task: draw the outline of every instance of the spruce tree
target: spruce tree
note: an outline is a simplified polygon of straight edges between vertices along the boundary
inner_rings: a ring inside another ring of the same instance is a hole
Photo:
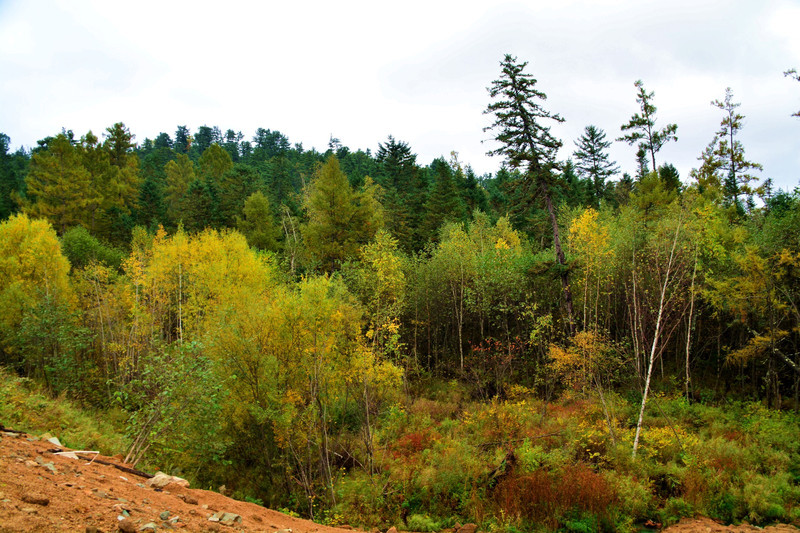
[[[593,203],[598,208],[601,201],[605,198],[606,180],[618,172],[619,168],[614,161],[610,161],[606,150],[611,146],[611,142],[606,140],[606,133],[601,129],[589,124],[581,136],[575,143],[577,149],[573,154],[575,158],[575,168],[579,175],[592,183]]]
[[[551,224],[556,261],[559,267],[569,332],[574,335],[573,305],[565,256],[561,246],[559,227],[552,199],[552,192],[557,151],[562,145],[561,141],[551,134],[548,124],[564,122],[563,118],[544,109],[539,102],[546,100],[546,94],[535,88],[537,80],[524,71],[528,62],[519,62],[507,53],[501,63],[502,70],[500,78],[494,81],[487,90],[494,101],[487,107],[485,114],[494,114],[495,122],[484,130],[494,130],[495,139],[501,143],[500,147],[489,152],[490,155],[500,155],[505,157],[512,168],[523,168],[523,179],[521,185],[529,196],[539,196],[544,202]]]
[[[745,195],[748,206],[752,204],[753,195],[755,191],[751,184],[758,179],[752,174],[752,170],[762,170],[762,165],[746,160],[744,156],[744,148],[737,136],[742,128],[744,116],[736,110],[741,104],[732,102],[733,97],[731,88],[727,88],[724,101],[716,100],[712,101],[711,105],[723,111],[724,116],[715,138],[716,144],[712,154],[718,162],[718,168],[724,173],[723,184],[723,192],[726,205],[735,205],[740,211],[742,206],[739,197]]]

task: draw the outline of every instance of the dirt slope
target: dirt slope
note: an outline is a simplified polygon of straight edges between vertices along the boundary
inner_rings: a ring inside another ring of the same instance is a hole
[[[677,524],[663,530],[663,533],[754,533],[758,532],[763,533],[798,533],[799,529],[791,525],[782,525],[769,526],[762,528],[746,524],[742,524],[737,526],[726,526],[719,524],[708,518],[699,518],[695,519],[684,519]]]
[[[34,531],[38,532],[59,531],[92,532],[137,531],[151,523],[160,531],[256,531],[273,532],[289,529],[294,533],[342,533],[348,530],[323,526],[309,521],[295,518],[249,503],[233,500],[215,492],[183,487],[174,483],[158,489],[147,485],[148,479],[98,462],[103,461],[125,467],[119,459],[100,456],[89,465],[92,455],[83,455],[78,460],[52,453],[55,449],[69,450],[24,434],[0,433],[0,532]],[[123,522],[118,517],[129,515]]]

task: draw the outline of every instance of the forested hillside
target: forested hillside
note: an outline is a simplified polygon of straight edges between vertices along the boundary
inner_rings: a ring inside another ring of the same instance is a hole
[[[173,471],[205,487],[224,484],[241,497],[322,521],[429,531],[472,520],[501,532],[536,527],[582,531],[632,529],[648,520],[667,522],[699,512],[727,521],[800,520],[800,191],[775,190],[738,138],[745,119],[730,88],[718,101],[720,127],[689,176],[681,176],[659,151],[680,135],[679,125],[656,119],[656,97],[640,80],[631,88],[631,116],[618,124],[587,125],[580,139],[558,140],[549,128],[561,120],[523,63],[507,55],[487,97],[487,132],[496,142],[498,172],[479,176],[454,152],[430,162],[419,161],[412,146],[390,136],[375,151],[346,148],[334,137],[324,154],[262,127],[253,136],[209,126],[139,140],[122,122],[97,133],[63,131],[12,154],[8,136],[0,134],[0,363],[14,378],[30,378],[51,395],[124,420],[128,462]],[[631,144],[631,162],[612,162],[606,152],[614,139]],[[557,159],[563,145],[573,147],[570,159]]]

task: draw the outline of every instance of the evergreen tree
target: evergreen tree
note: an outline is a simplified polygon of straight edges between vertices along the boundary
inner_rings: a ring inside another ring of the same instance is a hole
[[[103,149],[107,152],[110,165],[107,175],[102,181],[102,193],[105,225],[116,230],[111,231],[124,241],[129,241],[129,236],[125,228],[130,226],[132,212],[136,209],[140,186],[139,165],[139,157],[134,151],[133,135],[123,123],[117,123],[107,129]],[[107,237],[111,238],[111,234],[107,233]]]
[[[666,189],[670,191],[680,192],[681,186],[680,176],[678,170],[671,164],[667,163],[659,167],[658,174]]]
[[[244,137],[241,132],[235,132],[231,129],[228,129],[224,136],[224,141],[222,144],[223,148],[228,152],[231,158],[234,163],[240,161],[241,152],[240,151],[240,143]]]
[[[652,102],[654,96],[654,92],[647,93],[641,80],[637,80],[634,85],[638,90],[636,100],[640,107],[641,114],[637,112],[631,117],[630,121],[622,126],[621,131],[631,131],[616,140],[624,141],[631,145],[638,142],[640,148],[650,155],[653,169],[657,169],[656,154],[670,140],[676,140],[677,124],[669,124],[661,130],[656,129],[656,115],[657,109]]]
[[[15,153],[10,153],[10,139],[6,134],[0,133],[0,221],[5,219],[18,210],[17,204],[13,198],[23,198],[25,186],[24,176],[27,168],[28,158],[27,154],[21,149]]]
[[[472,167],[467,165],[465,173],[464,184],[462,191],[462,197],[469,213],[473,213],[477,210],[483,212],[488,212],[488,196],[487,192],[481,184]]]
[[[732,90],[727,87],[724,100],[714,100],[710,104],[724,112],[724,116],[719,129],[715,136],[716,146],[713,152],[713,156],[717,161],[719,170],[724,174],[723,183],[724,198],[727,205],[734,205],[741,209],[740,195],[745,195],[748,205],[752,204],[752,199],[755,191],[751,183],[758,179],[750,172],[754,170],[763,170],[761,165],[745,159],[743,145],[737,138],[743,124],[744,116],[735,110],[742,104],[732,102]]]
[[[512,168],[524,167],[522,187],[528,195],[538,195],[543,199],[551,224],[556,260],[559,266],[569,332],[574,335],[573,309],[572,296],[569,283],[569,274],[561,245],[559,227],[552,199],[552,189],[556,165],[556,154],[562,143],[550,133],[550,126],[545,125],[546,121],[563,122],[563,118],[544,109],[538,102],[546,100],[546,94],[536,89],[537,79],[524,72],[527,62],[518,63],[516,58],[507,54],[501,63],[502,71],[500,78],[494,81],[488,89],[490,95],[495,101],[490,104],[485,112],[495,115],[494,123],[486,130],[495,130],[495,139],[501,143],[500,147],[490,152],[491,155],[502,155],[507,159]]]
[[[438,240],[436,233],[444,223],[450,221],[454,222],[464,220],[464,207],[460,200],[455,184],[451,167],[442,157],[433,161],[431,166],[435,180],[432,189],[425,206],[425,218],[423,226],[426,236]]]
[[[251,166],[239,163],[234,165],[232,169],[224,174],[218,189],[219,207],[219,220],[221,224],[232,227],[240,214],[246,199],[257,190],[259,175]]]
[[[210,187],[219,187],[225,174],[233,167],[233,162],[228,152],[218,144],[215,143],[209,146],[203,153],[198,162],[199,177],[203,179]]]
[[[600,203],[605,197],[606,180],[618,172],[619,168],[614,161],[609,161],[609,156],[605,151],[611,146],[611,142],[606,140],[606,133],[593,125],[588,125],[579,139],[575,143],[577,149],[573,154],[575,158],[575,169],[581,177],[590,181],[592,185],[593,205],[598,208]]]
[[[165,167],[166,181],[164,193],[164,200],[167,218],[175,227],[181,218],[184,205],[184,201],[186,197],[190,186],[197,180],[194,165],[186,154],[178,154],[176,159],[168,162]]]
[[[173,147],[176,152],[180,154],[188,154],[190,150],[192,142],[191,136],[187,127],[188,126],[182,125],[184,126],[178,126],[175,135],[175,139]]]
[[[60,134],[47,142],[46,148],[35,153],[32,157],[28,174],[26,178],[27,196],[23,209],[26,214],[36,218],[47,218],[61,234],[69,227],[78,224],[86,220],[86,208],[91,201],[91,175],[83,165],[77,149],[66,135]]]
[[[275,227],[273,214],[267,197],[260,191],[256,191],[248,197],[244,203],[243,217],[236,217],[236,226],[245,236],[249,245],[260,250],[273,251],[277,249],[277,231]]]
[[[376,202],[371,190],[365,193],[355,193],[351,188],[345,174],[341,171],[338,160],[335,156],[331,155],[323,166],[319,168],[314,180],[310,185],[306,201],[308,223],[303,226],[302,233],[307,250],[323,271],[331,272],[337,269],[345,260],[355,257],[359,247],[370,241],[382,224],[382,215],[377,210]]]
[[[409,193],[412,187],[414,173],[416,165],[416,155],[411,152],[411,148],[407,143],[395,140],[390,134],[387,142],[380,144],[376,156],[376,160],[380,165],[379,182],[383,187],[396,189],[401,197],[405,198]]]
[[[221,136],[217,127],[211,127],[204,125],[199,127],[197,132],[194,137],[194,141],[191,147],[193,155],[193,159],[198,158],[203,155],[206,150],[214,144],[218,144],[222,141]]]
[[[290,150],[291,146],[287,137],[278,131],[272,131],[268,129],[258,128],[253,139],[253,158],[258,161],[265,161],[279,155],[284,155]]]
[[[197,179],[190,183],[184,199],[182,203],[183,208],[180,213],[180,219],[187,232],[197,232],[213,226],[216,219],[216,215],[214,195],[208,184],[202,180]]]

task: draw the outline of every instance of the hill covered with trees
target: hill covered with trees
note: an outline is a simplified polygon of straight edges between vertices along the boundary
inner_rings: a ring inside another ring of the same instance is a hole
[[[161,466],[205,486],[227,485],[241,497],[323,521],[432,531],[468,520],[508,532],[531,527],[577,530],[629,530],[649,520],[668,522],[700,512],[722,520],[763,522],[800,519],[800,348],[800,192],[774,191],[757,162],[748,161],[738,135],[744,123],[731,90],[712,104],[720,109],[720,128],[685,179],[658,152],[679,135],[678,125],[657,122],[654,93],[637,80],[634,113],[618,132],[636,151],[636,172],[622,174],[607,153],[613,134],[588,124],[567,161],[556,158],[564,142],[549,131],[562,118],[550,109],[525,64],[507,55],[489,92],[490,131],[502,162],[496,174],[479,176],[454,153],[425,165],[408,144],[389,136],[376,150],[351,150],[332,137],[326,153],[305,149],[276,130],[258,129],[250,141],[237,131],[205,126],[192,133],[184,126],[139,143],[123,123],[112,124],[100,137],[68,131],[43,139],[32,149],[10,153],[8,136],[0,137],[0,363],[12,373],[35,381],[49,393],[124,420],[128,462]]]

